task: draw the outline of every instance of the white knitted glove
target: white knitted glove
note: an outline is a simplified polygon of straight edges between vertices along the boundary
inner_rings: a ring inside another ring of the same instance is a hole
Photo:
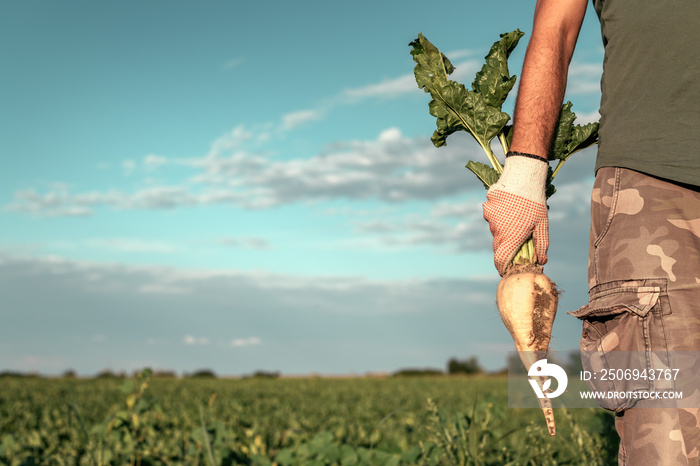
[[[494,263],[500,275],[504,274],[508,265],[513,259],[520,247],[532,236],[538,264],[542,265],[547,262],[548,236],[548,220],[545,189],[549,163],[544,159],[527,154],[509,153],[506,159],[503,171],[497,182],[490,187],[487,193],[487,202],[483,204],[484,217],[488,222],[493,237]]]

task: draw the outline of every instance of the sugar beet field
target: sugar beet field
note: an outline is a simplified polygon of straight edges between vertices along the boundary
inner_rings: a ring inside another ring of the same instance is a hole
[[[558,436],[548,437],[540,409],[512,409],[507,407],[507,380],[502,377],[405,377],[338,379],[317,378],[171,379],[151,379],[147,370],[130,379],[50,379],[23,377],[0,378],[0,465],[467,465],[591,465],[616,464],[617,439],[611,413],[590,409],[556,410]]]

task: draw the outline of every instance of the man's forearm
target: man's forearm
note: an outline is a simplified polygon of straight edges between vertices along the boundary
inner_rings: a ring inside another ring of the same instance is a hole
[[[532,154],[547,158],[555,128],[558,120],[566,87],[568,68],[585,10],[585,0],[540,0],[536,10],[532,36],[528,45],[519,88],[514,115],[514,133],[510,150]]]

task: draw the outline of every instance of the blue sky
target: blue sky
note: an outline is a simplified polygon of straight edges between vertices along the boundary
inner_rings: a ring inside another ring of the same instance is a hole
[[[0,369],[58,374],[70,368],[88,376],[104,369],[130,371],[144,366],[186,372],[206,367],[229,376],[265,370],[288,374],[392,371],[406,367],[443,367],[449,358],[476,356],[489,369],[502,367],[512,344],[494,306],[497,275],[492,263],[489,228],[480,213],[485,191],[464,166],[468,160],[486,160],[468,134],[453,135],[445,148],[435,149],[429,140],[435,124],[426,107],[430,98],[416,87],[408,44],[420,31],[455,63],[455,79],[469,84],[498,34],[519,28],[527,34],[511,58],[511,73],[519,74],[535,1],[508,0],[496,12],[489,2],[459,2],[428,11],[425,2],[249,2],[19,2],[3,5],[0,23],[2,109],[0,113],[0,288],[4,324],[0,327]],[[551,239],[548,273],[564,290],[552,348],[563,352],[577,348],[581,325],[564,312],[585,304],[589,194],[595,149],[578,154],[559,175],[559,193],[550,201]],[[567,94],[582,122],[597,120],[602,53],[599,26],[590,8],[573,61]]]

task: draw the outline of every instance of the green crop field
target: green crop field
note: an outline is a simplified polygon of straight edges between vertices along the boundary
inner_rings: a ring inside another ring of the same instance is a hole
[[[152,379],[146,371],[133,379],[51,379],[24,377],[0,377],[0,465],[407,465],[512,465],[616,464],[617,439],[611,413],[590,409],[556,410],[558,436],[549,438],[540,409],[511,409],[507,407],[507,380],[502,377],[404,377],[340,379],[313,378],[181,379]]]

